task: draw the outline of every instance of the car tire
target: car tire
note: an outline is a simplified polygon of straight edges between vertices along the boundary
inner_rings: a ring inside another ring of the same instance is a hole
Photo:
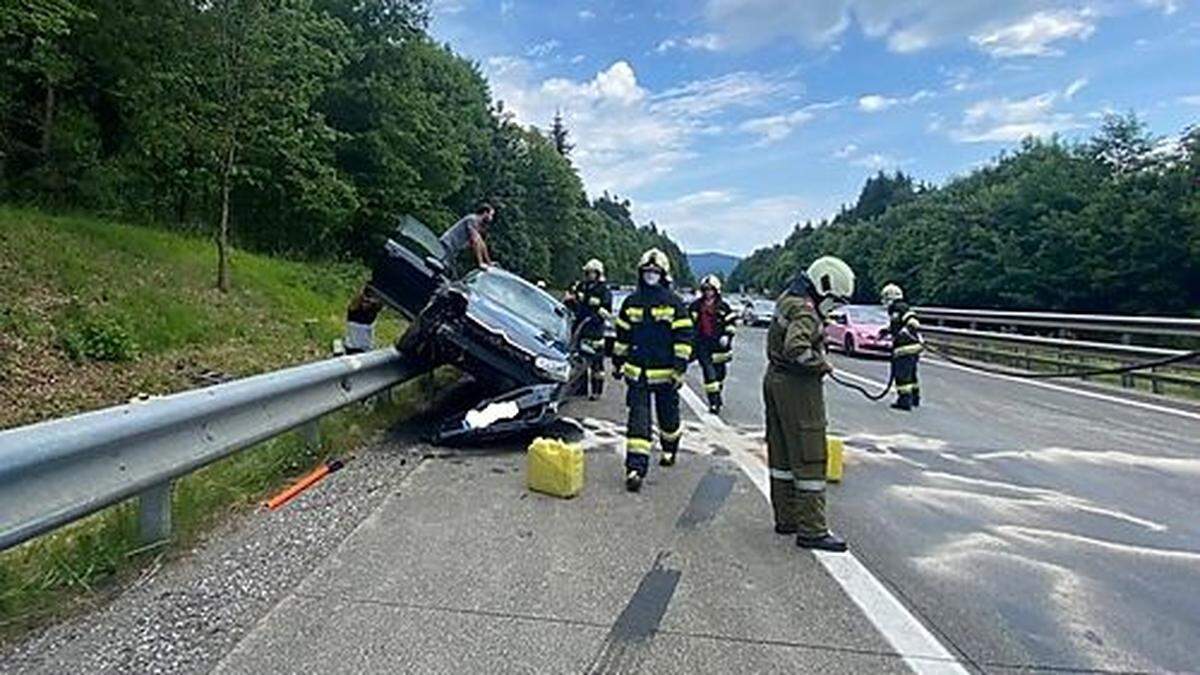
[[[852,335],[847,335],[844,342],[844,351],[847,356],[856,356],[857,353],[854,339]]]

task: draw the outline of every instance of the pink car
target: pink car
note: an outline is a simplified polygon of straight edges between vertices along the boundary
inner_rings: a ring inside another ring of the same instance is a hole
[[[847,305],[834,309],[830,314],[825,329],[826,343],[833,349],[839,349],[852,356],[861,353],[889,354],[892,346],[890,336],[879,337],[879,332],[889,324],[887,312],[881,305]]]

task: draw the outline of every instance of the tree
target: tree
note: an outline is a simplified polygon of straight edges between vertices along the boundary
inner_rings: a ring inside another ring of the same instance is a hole
[[[565,125],[562,115],[561,110],[556,112],[550,134],[552,140],[555,148],[560,156],[567,157],[575,146],[568,141],[569,132]]]

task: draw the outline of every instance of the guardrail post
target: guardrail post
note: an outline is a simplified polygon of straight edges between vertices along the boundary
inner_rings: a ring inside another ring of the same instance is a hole
[[[144,543],[152,543],[168,539],[171,535],[172,526],[171,511],[172,481],[168,481],[151,487],[140,493],[138,497],[138,527],[140,539]]]
[[[306,423],[301,426],[301,437],[307,449],[312,450],[318,449],[320,445],[320,435],[319,418]]]
[[[1152,393],[1159,394],[1163,393],[1163,388],[1160,380],[1156,375],[1158,369],[1151,366],[1149,378],[1151,385]]]

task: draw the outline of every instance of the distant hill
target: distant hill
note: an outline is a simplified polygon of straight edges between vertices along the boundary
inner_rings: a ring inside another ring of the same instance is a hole
[[[740,258],[728,254],[713,252],[705,253],[688,253],[687,258],[692,271],[697,281],[709,274],[718,274],[725,278],[729,275],[740,262]]]

